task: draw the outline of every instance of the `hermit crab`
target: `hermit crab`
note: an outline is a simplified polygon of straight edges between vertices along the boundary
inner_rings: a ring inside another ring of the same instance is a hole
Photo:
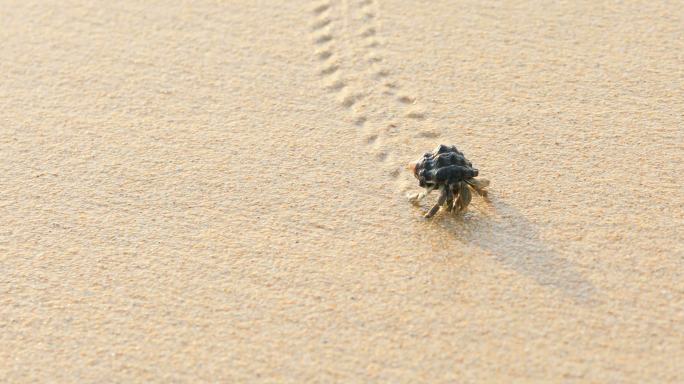
[[[443,206],[447,211],[456,212],[464,211],[471,201],[471,190],[483,197],[487,196],[486,188],[489,184],[489,180],[481,179],[476,179],[479,173],[478,169],[473,168],[472,163],[454,146],[439,145],[434,151],[423,154],[421,159],[407,166],[418,180],[420,187],[426,188],[423,192],[410,195],[409,200],[416,204],[434,190],[438,188],[441,194],[436,204],[425,214],[425,218],[429,218],[435,215]]]

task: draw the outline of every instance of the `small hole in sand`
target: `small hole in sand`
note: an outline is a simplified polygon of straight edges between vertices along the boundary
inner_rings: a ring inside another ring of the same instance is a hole
[[[321,29],[322,28],[330,24],[331,23],[331,19],[326,17],[326,18],[320,20],[316,22],[312,25],[312,29],[315,30]]]
[[[344,96],[343,96],[341,100],[341,104],[346,107],[350,107],[355,104],[355,103],[357,100],[357,96],[356,96],[353,94],[348,94]]]
[[[384,78],[388,76],[389,76],[389,71],[386,69],[380,69],[382,70],[378,70],[375,74],[375,77],[378,78]]]
[[[330,8],[330,4],[326,3],[319,5],[314,8],[313,11],[316,14],[320,14]]]
[[[339,68],[339,66],[335,64],[333,64],[321,70],[321,74],[324,75],[328,75],[336,72]]]
[[[398,97],[398,99],[401,103],[408,104],[413,103],[415,100],[416,99],[412,97],[407,95],[402,95]]]
[[[325,60],[331,57],[334,54],[329,50],[325,50],[317,53],[317,55],[321,60]]]
[[[314,39],[315,43],[320,44],[322,44],[331,41],[333,38],[334,37],[330,34],[324,34]]]
[[[431,131],[422,131],[417,134],[418,137],[429,138],[436,138],[441,136],[439,132]]]
[[[376,32],[375,28],[371,27],[362,32],[361,35],[361,37],[370,37],[375,35],[376,33]]]
[[[378,56],[374,54],[370,55],[369,54],[368,61],[370,63],[378,63],[382,61],[382,57]]]
[[[424,119],[425,117],[425,113],[420,111],[412,111],[405,115],[409,118],[416,119]]]
[[[380,44],[377,40],[373,40],[367,44],[366,47],[367,48],[376,48],[380,46]]]
[[[343,81],[339,79],[335,80],[326,86],[327,89],[334,91],[338,91],[346,87],[346,83]]]

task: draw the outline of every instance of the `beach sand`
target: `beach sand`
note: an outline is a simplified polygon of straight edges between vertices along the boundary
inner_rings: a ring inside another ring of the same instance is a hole
[[[375,0],[186,2],[148,1],[1,1],[0,7],[0,382],[257,382],[512,382],[684,382],[684,9],[680,2],[628,1],[516,2]],[[409,204],[404,195],[420,189],[403,166],[441,143],[457,145],[491,183],[490,203],[476,197],[465,216],[441,215],[428,222],[421,217],[435,197],[419,208]]]

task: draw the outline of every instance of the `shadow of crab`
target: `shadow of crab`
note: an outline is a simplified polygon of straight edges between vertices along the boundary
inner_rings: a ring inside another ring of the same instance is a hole
[[[491,254],[495,259],[506,267],[532,279],[538,284],[556,289],[575,301],[585,303],[592,302],[597,290],[592,283],[583,276],[578,265],[560,255],[550,246],[540,239],[540,232],[537,226],[528,220],[517,210],[499,199],[494,199],[474,210],[461,215],[442,214],[440,219],[435,224],[457,237],[461,241],[465,241]]]

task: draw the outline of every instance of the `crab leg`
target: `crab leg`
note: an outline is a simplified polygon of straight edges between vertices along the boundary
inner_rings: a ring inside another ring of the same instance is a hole
[[[459,185],[460,190],[459,194],[460,200],[460,206],[461,206],[460,210],[465,210],[470,203],[472,198],[472,195],[469,189],[468,184],[464,182],[460,182]]]
[[[449,186],[444,187],[447,195],[446,201],[447,209],[448,211],[452,211],[454,206],[454,197],[455,199],[454,193],[451,186],[447,185]]]
[[[415,204],[416,204],[426,197],[431,191],[435,189],[434,186],[429,186],[431,187],[426,187],[425,191],[411,195],[408,197],[409,201]]]
[[[431,218],[440,208],[445,202],[447,198],[446,186],[444,186],[440,188],[441,192],[441,194],[437,202],[424,216],[426,218]]]

